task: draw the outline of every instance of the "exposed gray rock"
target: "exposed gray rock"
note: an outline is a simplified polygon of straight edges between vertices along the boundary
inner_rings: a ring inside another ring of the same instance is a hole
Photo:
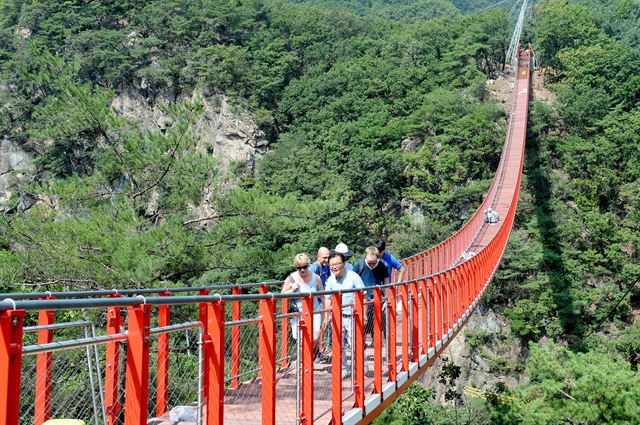
[[[412,225],[420,225],[424,223],[425,219],[424,214],[421,208],[413,201],[408,198],[403,198],[401,202],[401,206],[403,210],[404,214],[409,215]]]
[[[444,402],[444,393],[448,388],[438,382],[443,363],[442,357],[446,357],[451,362],[461,367],[461,375],[457,382],[457,390],[462,393],[465,385],[481,389],[494,389],[496,383],[501,382],[511,388],[515,387],[524,379],[519,369],[523,361],[523,348],[517,339],[511,337],[509,325],[506,318],[488,308],[478,308],[464,327],[445,349],[442,355],[438,358],[430,369],[432,373],[426,372],[421,381],[423,386],[436,389],[436,400]],[[469,342],[469,335],[483,335],[485,340],[478,346],[472,346]]]
[[[195,124],[195,131],[201,141],[198,147],[202,152],[209,152],[219,157],[222,170],[228,170],[231,163],[238,162],[243,163],[251,169],[255,167],[256,162],[268,151],[269,142],[264,133],[258,128],[249,112],[231,103],[225,95],[215,95],[206,98],[197,92],[191,95],[204,105],[204,113],[200,121]],[[119,113],[128,118],[138,121],[143,128],[161,130],[170,125],[169,119],[162,109],[158,106],[159,101],[169,102],[173,101],[169,94],[160,95],[153,100],[143,97],[138,91],[130,90],[115,97],[112,105]]]
[[[402,139],[401,145],[402,149],[406,151],[407,152],[414,153],[418,151],[423,145],[424,141],[416,137],[410,137],[403,140]]]
[[[17,144],[5,138],[0,141],[0,205],[5,204],[11,195],[10,186],[12,178],[21,178],[27,172],[33,169],[31,162],[32,158],[31,155],[22,149]]]

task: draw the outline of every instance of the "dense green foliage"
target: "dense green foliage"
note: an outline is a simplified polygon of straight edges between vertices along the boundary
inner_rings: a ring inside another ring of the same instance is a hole
[[[289,268],[292,254],[342,240],[361,249],[371,238],[394,233],[401,255],[436,241],[461,222],[478,203],[497,160],[503,136],[503,114],[485,101],[484,80],[501,69],[508,36],[505,11],[495,11],[469,18],[449,16],[407,25],[284,3],[158,0],[154,2],[3,2],[3,79],[0,133],[36,154],[34,177],[17,185],[1,219],[0,279],[7,290],[15,281],[50,288],[192,284],[198,282],[252,281],[282,276]],[[206,97],[221,92],[235,97],[238,106],[248,107],[275,147],[261,162],[256,173],[236,168],[236,189],[221,190],[217,161],[206,153],[207,141],[198,140],[192,128],[203,110],[198,100],[188,100],[194,90]],[[168,117],[168,128],[152,130],[129,119],[110,106],[115,95],[133,89],[152,101],[176,99],[163,107]],[[427,222],[405,234],[401,202],[407,196],[426,211]],[[399,145],[409,137],[423,147],[407,153]],[[441,213],[453,207],[455,215]]]
[[[305,4],[323,8],[329,8],[348,11],[358,15],[381,19],[388,19],[405,22],[413,22],[443,16],[456,16],[460,14],[479,12],[495,8],[510,8],[515,4],[515,0],[494,1],[490,0],[454,0],[450,1],[442,0],[397,0],[393,1],[383,0],[288,0],[293,4]]]
[[[516,334],[532,343],[526,373],[531,381],[521,387],[516,394],[522,401],[513,408],[495,405],[496,423],[630,423],[637,419],[640,410],[633,392],[638,380],[639,347],[632,335],[638,335],[637,314],[640,298],[639,226],[639,139],[640,57],[633,35],[638,29],[627,24],[637,18],[640,6],[637,2],[570,2],[550,0],[538,4],[532,26],[533,41],[549,87],[557,96],[556,104],[533,103],[530,119],[530,129],[525,168],[525,192],[517,219],[521,226],[514,234],[490,296],[491,303],[505,311]],[[543,336],[567,344],[570,350],[557,346],[538,348],[536,343]],[[608,5],[616,13],[599,13]]]
[[[605,352],[593,351],[586,353],[576,353],[556,345],[550,345],[542,348],[532,345],[527,370],[530,382],[515,394],[517,402],[509,403],[494,402],[494,410],[491,420],[495,423],[551,424],[560,423],[597,423],[620,424],[634,423],[640,414],[639,391],[640,375],[630,367],[629,363],[622,357]]]
[[[638,206],[637,187],[639,174],[638,101],[640,94],[640,57],[618,40],[608,37],[596,25],[586,32],[584,22],[597,23],[598,17],[586,7],[554,1],[539,4],[540,18],[534,21],[534,34],[545,40],[537,54],[554,65],[547,75],[551,89],[557,94],[557,108],[538,103],[533,105],[531,116],[531,136],[526,158],[526,186],[531,194],[521,210],[522,233],[515,235],[507,255],[507,266],[497,276],[496,297],[510,296],[509,290],[516,291],[514,307],[507,311],[515,330],[527,338],[536,339],[543,335],[561,338],[577,343],[640,275],[638,260]],[[623,326],[632,321],[633,298],[627,298],[611,317]],[[563,33],[551,29],[562,27]],[[585,18],[576,22],[577,15]],[[573,40],[567,46],[565,40]]]
[[[498,162],[505,125],[504,113],[489,101],[484,82],[501,72],[510,36],[506,9],[466,15],[492,2],[398,1],[345,2],[336,0],[282,1],[242,0],[66,1],[4,0],[0,2],[0,136],[35,154],[34,171],[11,187],[12,196],[0,215],[0,290],[166,286],[282,278],[290,270],[292,254],[343,241],[360,251],[371,239],[385,235],[398,256],[418,251],[451,234],[478,206]],[[486,302],[506,315],[516,337],[529,344],[530,356],[525,371],[529,381],[511,394],[518,402],[506,404],[491,396],[484,406],[471,405],[450,394],[452,406],[433,405],[430,391],[414,387],[379,419],[382,423],[626,423],[638,418],[639,305],[640,239],[640,5],[637,0],[547,0],[536,4],[533,22],[525,29],[557,102],[532,104],[522,197],[513,235]],[[240,108],[247,108],[271,142],[271,150],[253,170],[236,163],[231,171],[223,169],[193,128],[204,112],[202,100],[224,92]],[[110,107],[115,96],[134,91],[164,111],[167,127],[153,130]],[[446,374],[445,383],[453,388],[456,378]],[[408,209],[419,210],[420,216],[407,216]]]

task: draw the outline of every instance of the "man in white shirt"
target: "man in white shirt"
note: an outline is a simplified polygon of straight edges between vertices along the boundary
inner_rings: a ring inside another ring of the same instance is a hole
[[[333,274],[327,280],[325,288],[330,291],[353,289],[364,289],[364,283],[358,274],[350,270],[346,270],[346,264],[345,257],[342,253],[333,251],[330,256],[329,265]],[[352,317],[355,300],[355,293],[351,292],[342,294],[342,328],[343,340],[351,349],[353,353],[353,324]],[[347,362],[346,350],[343,348],[342,377],[345,378],[350,375],[350,367]],[[329,307],[331,306],[331,296],[327,295]]]

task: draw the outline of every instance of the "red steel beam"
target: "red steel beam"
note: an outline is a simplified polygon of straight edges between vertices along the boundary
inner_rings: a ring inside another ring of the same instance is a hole
[[[105,369],[105,407],[107,418],[107,425],[116,425],[122,406],[119,397],[119,367],[120,341],[114,341],[106,343],[106,349],[105,360],[106,364]],[[107,309],[107,322],[106,331],[107,335],[113,335],[119,333],[123,320],[120,314],[121,309],[118,307],[111,307]],[[118,295],[113,295],[109,298],[118,298]]]
[[[418,281],[413,280],[410,285],[411,294],[412,300],[412,304],[411,306],[412,310],[411,333],[411,358],[410,356],[412,362],[418,362],[419,356],[419,318],[418,305],[419,301],[418,290]]]
[[[36,377],[36,387],[34,413],[34,425],[41,425],[51,418],[52,366],[52,352],[44,352],[37,354]],[[38,326],[50,325],[54,323],[55,311],[41,310],[38,315]],[[38,343],[39,345],[52,343],[54,336],[53,330],[38,330]],[[52,299],[52,297],[48,297],[44,299]]]
[[[20,412],[20,395],[22,352],[23,324],[25,310],[6,310],[0,312],[0,417],[5,425],[18,425]]]
[[[353,361],[355,373],[354,392],[354,407],[364,409],[364,371],[365,367],[364,362],[364,329],[365,314],[364,295],[366,292],[355,292],[354,325],[353,331],[354,335],[354,345],[353,349],[354,357]]]
[[[302,365],[302,401],[300,417],[300,425],[311,425],[314,421],[314,332],[313,328],[314,312],[314,297],[308,295],[302,298],[302,315],[299,324],[302,341],[302,351],[301,355]]]
[[[388,356],[389,382],[393,382],[397,381],[397,350],[396,343],[397,339],[396,334],[397,325],[396,308],[397,299],[396,294],[396,286],[387,289],[388,307],[388,328],[389,332],[388,337]]]
[[[162,333],[158,335],[157,372],[156,407],[156,416],[161,416],[167,411],[168,405],[169,364],[169,333]],[[158,305],[158,327],[164,327],[170,325],[170,305]],[[161,292],[159,296],[170,296],[170,292]]]
[[[374,337],[373,335],[374,343],[374,386],[373,393],[380,394],[382,393],[382,352],[383,348],[382,307],[382,289],[376,286],[374,289],[373,309],[374,307]]]
[[[231,376],[236,376],[239,374],[240,366],[240,326],[233,326],[231,330]],[[232,304],[232,321],[238,321],[241,317],[241,306],[239,301],[234,301]],[[230,383],[230,388],[236,388],[239,383],[239,378],[233,378]],[[240,295],[243,290],[239,287],[235,287],[231,289],[233,295]],[[286,328],[283,328],[283,332],[286,332]]]
[[[262,425],[275,425],[276,421],[276,320],[275,316],[276,306],[275,298],[260,300],[260,313],[261,317],[259,345],[262,361]]]
[[[224,421],[224,396],[225,392],[224,385],[225,361],[224,363],[225,317],[225,303],[220,301],[205,303],[206,309],[207,321],[203,338],[204,358],[204,375],[208,384],[205,394],[206,404],[205,409],[206,425],[222,425]]]
[[[127,350],[125,414],[125,425],[146,425],[148,413],[149,367],[149,353],[150,345],[149,338],[151,305],[144,304],[128,307],[128,325]]]
[[[342,423],[342,357],[343,352],[342,321],[342,297],[340,293],[335,293],[331,295],[332,301],[331,305],[332,315],[332,361],[332,398],[331,421],[332,425],[341,425]]]

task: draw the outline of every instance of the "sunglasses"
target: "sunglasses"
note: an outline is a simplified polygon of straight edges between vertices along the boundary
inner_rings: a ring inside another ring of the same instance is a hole
[[[309,267],[308,263],[307,265],[301,266],[296,266],[296,269],[299,270],[307,270]]]

